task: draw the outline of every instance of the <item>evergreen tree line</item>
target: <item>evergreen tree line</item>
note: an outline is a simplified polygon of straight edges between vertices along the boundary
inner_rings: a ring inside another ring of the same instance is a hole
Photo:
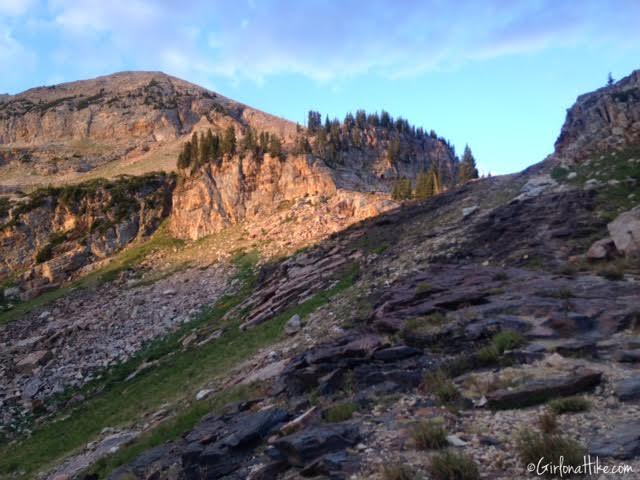
[[[200,133],[194,132],[190,140],[185,143],[178,157],[177,165],[179,170],[193,172],[203,165],[211,163],[220,166],[225,156],[241,155],[250,154],[260,158],[266,153],[284,160],[284,152],[282,146],[282,142],[278,136],[264,131],[257,133],[254,129],[248,128],[242,138],[238,142],[233,125],[229,127],[219,136],[208,129],[206,133]]]
[[[438,168],[433,163],[427,172],[420,172],[417,177],[416,182],[415,189],[412,188],[412,183],[410,179],[402,178],[395,181],[392,190],[392,198],[396,200],[405,200],[413,198],[420,199],[425,199],[440,193],[446,189],[443,183]],[[460,185],[478,177],[478,172],[475,159],[470,149],[467,144],[464,151],[463,157],[457,169],[457,184]]]
[[[340,159],[339,153],[353,148],[358,149],[364,149],[379,144],[381,139],[386,142],[386,150],[390,160],[394,163],[401,160],[409,160],[427,147],[428,142],[435,140],[445,143],[455,158],[455,150],[452,144],[447,140],[438,136],[434,130],[428,132],[422,128],[413,126],[405,119],[401,117],[395,118],[385,111],[370,113],[359,109],[355,114],[347,113],[342,123],[337,118],[331,119],[327,115],[323,123],[321,114],[316,111],[308,111],[307,128],[306,133],[299,130],[298,137],[295,143],[294,153],[312,153],[324,159],[330,164],[339,163]]]

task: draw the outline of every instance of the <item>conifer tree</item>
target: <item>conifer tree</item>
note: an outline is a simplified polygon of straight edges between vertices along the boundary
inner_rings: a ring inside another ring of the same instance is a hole
[[[415,197],[419,199],[425,199],[434,195],[435,192],[434,187],[434,182],[433,173],[429,172],[421,171],[417,176],[415,193]]]
[[[284,154],[282,149],[282,145],[281,141],[279,137],[275,135],[271,135],[269,146],[269,153],[272,157],[276,158],[284,159]]]
[[[478,172],[475,159],[468,145],[466,145],[465,148],[458,172],[458,183],[463,184],[469,181],[469,180],[478,178]]]
[[[395,200],[406,200],[412,198],[412,188],[411,181],[408,179],[402,178],[395,181],[393,186],[392,193],[392,198]]]
[[[222,155],[234,155],[236,151],[236,141],[235,130],[233,126],[229,126],[225,131],[222,138],[221,145],[221,151]]]

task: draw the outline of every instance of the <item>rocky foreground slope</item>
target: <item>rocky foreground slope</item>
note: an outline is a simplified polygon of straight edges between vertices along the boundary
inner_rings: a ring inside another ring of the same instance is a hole
[[[520,174],[473,181],[422,202],[411,202],[354,225],[331,223],[337,229],[312,246],[308,222],[322,222],[317,209],[334,209],[334,204],[303,197],[284,203],[268,218],[248,214],[217,233],[191,243],[159,242],[151,253],[117,270],[97,288],[79,288],[0,327],[3,431],[5,439],[0,448],[0,474],[8,478],[227,479],[349,478],[358,479],[491,479],[536,478],[526,467],[544,457],[549,462],[579,465],[585,453],[598,457],[601,465],[626,467],[620,478],[640,478],[640,343],[637,336],[640,323],[640,239],[637,190],[640,179],[640,149],[632,134],[635,124],[611,115],[608,122],[587,123],[602,102],[633,87],[636,74],[592,95],[593,101],[571,111],[554,156]],[[185,180],[185,202],[213,206],[209,214],[195,208],[197,219],[222,214],[207,192],[215,192],[216,168],[239,169],[231,158],[226,167],[213,165]],[[625,141],[569,161],[570,138],[599,144],[621,128]],[[640,103],[632,94],[617,109],[636,114]],[[138,339],[157,337],[140,351]],[[284,169],[308,160],[302,155]],[[261,206],[255,198],[244,205]]]

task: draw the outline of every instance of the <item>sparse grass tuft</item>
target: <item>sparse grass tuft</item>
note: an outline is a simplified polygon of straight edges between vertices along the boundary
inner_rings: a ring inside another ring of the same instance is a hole
[[[560,398],[550,401],[548,405],[550,409],[554,414],[559,415],[566,413],[574,413],[583,412],[589,410],[592,404],[586,399],[582,397],[567,397],[565,398]]]
[[[558,428],[557,415],[552,411],[545,411],[538,417],[537,422],[539,428],[542,432],[546,434],[550,434],[556,432]]]
[[[479,469],[473,459],[467,455],[447,450],[432,457],[429,469],[432,480],[476,480],[480,479]]]
[[[414,469],[405,464],[397,461],[390,464],[383,464],[381,471],[381,476],[383,480],[416,480],[419,478],[417,474]]]
[[[518,332],[514,330],[506,329],[508,330],[503,330],[494,335],[492,339],[492,344],[501,355],[506,351],[516,348],[524,343],[524,337]]]
[[[332,423],[337,423],[346,421],[352,418],[353,414],[358,410],[358,405],[352,402],[344,402],[346,403],[337,404],[330,407],[324,412],[324,417],[327,422]]]
[[[451,379],[446,374],[443,370],[439,370],[426,376],[423,383],[426,391],[435,395],[441,403],[446,404],[452,403],[456,401],[460,398],[460,393]]]
[[[603,268],[597,272],[598,275],[608,280],[613,281],[620,281],[624,280],[624,272],[619,269],[613,268]]]
[[[442,419],[436,419],[434,420],[426,420],[418,422],[413,428],[412,433],[412,437],[415,447],[420,450],[438,449],[446,447],[448,445],[446,429],[444,427],[444,423]]]
[[[519,457],[523,465],[527,465],[531,463],[537,464],[542,457],[546,463],[551,463],[558,466],[561,462],[559,458],[563,457],[563,464],[567,466],[578,466],[583,464],[583,457],[585,453],[584,447],[574,440],[555,434],[534,432],[530,430],[523,430],[518,434],[517,443],[517,449]],[[554,475],[550,472],[547,477],[551,479]]]

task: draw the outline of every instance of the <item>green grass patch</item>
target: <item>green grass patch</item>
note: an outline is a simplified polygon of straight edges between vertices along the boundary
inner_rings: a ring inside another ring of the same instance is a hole
[[[337,423],[346,421],[352,418],[353,414],[358,411],[358,404],[351,402],[345,402],[338,404],[334,405],[326,409],[324,413],[324,419],[329,423]]]
[[[507,350],[511,350],[520,346],[524,343],[524,337],[518,332],[514,330],[506,329],[495,334],[492,339],[492,344],[501,355]]]
[[[252,386],[244,386],[233,388],[215,395],[209,399],[191,404],[185,411],[165,421],[155,428],[143,434],[126,447],[109,456],[103,458],[83,473],[84,476],[96,476],[92,478],[105,478],[115,469],[132,461],[141,454],[150,449],[163,444],[170,440],[178,438],[195,427],[202,417],[212,412],[218,413],[229,403],[250,399],[258,395],[258,390]]]
[[[584,187],[589,180],[595,180],[603,186],[598,192],[597,201],[597,208],[600,216],[606,220],[611,220],[620,213],[631,208],[640,202],[640,197],[637,192],[640,181],[640,162],[634,161],[640,159],[640,146],[634,146],[621,151],[595,156],[589,160],[578,165],[571,170],[567,168],[558,166],[550,174],[556,181],[580,187]],[[569,173],[575,173],[570,180]]]
[[[549,402],[548,407],[554,414],[559,415],[567,413],[575,413],[587,411],[591,408],[591,403],[586,399],[582,397],[566,397],[553,400]]]

